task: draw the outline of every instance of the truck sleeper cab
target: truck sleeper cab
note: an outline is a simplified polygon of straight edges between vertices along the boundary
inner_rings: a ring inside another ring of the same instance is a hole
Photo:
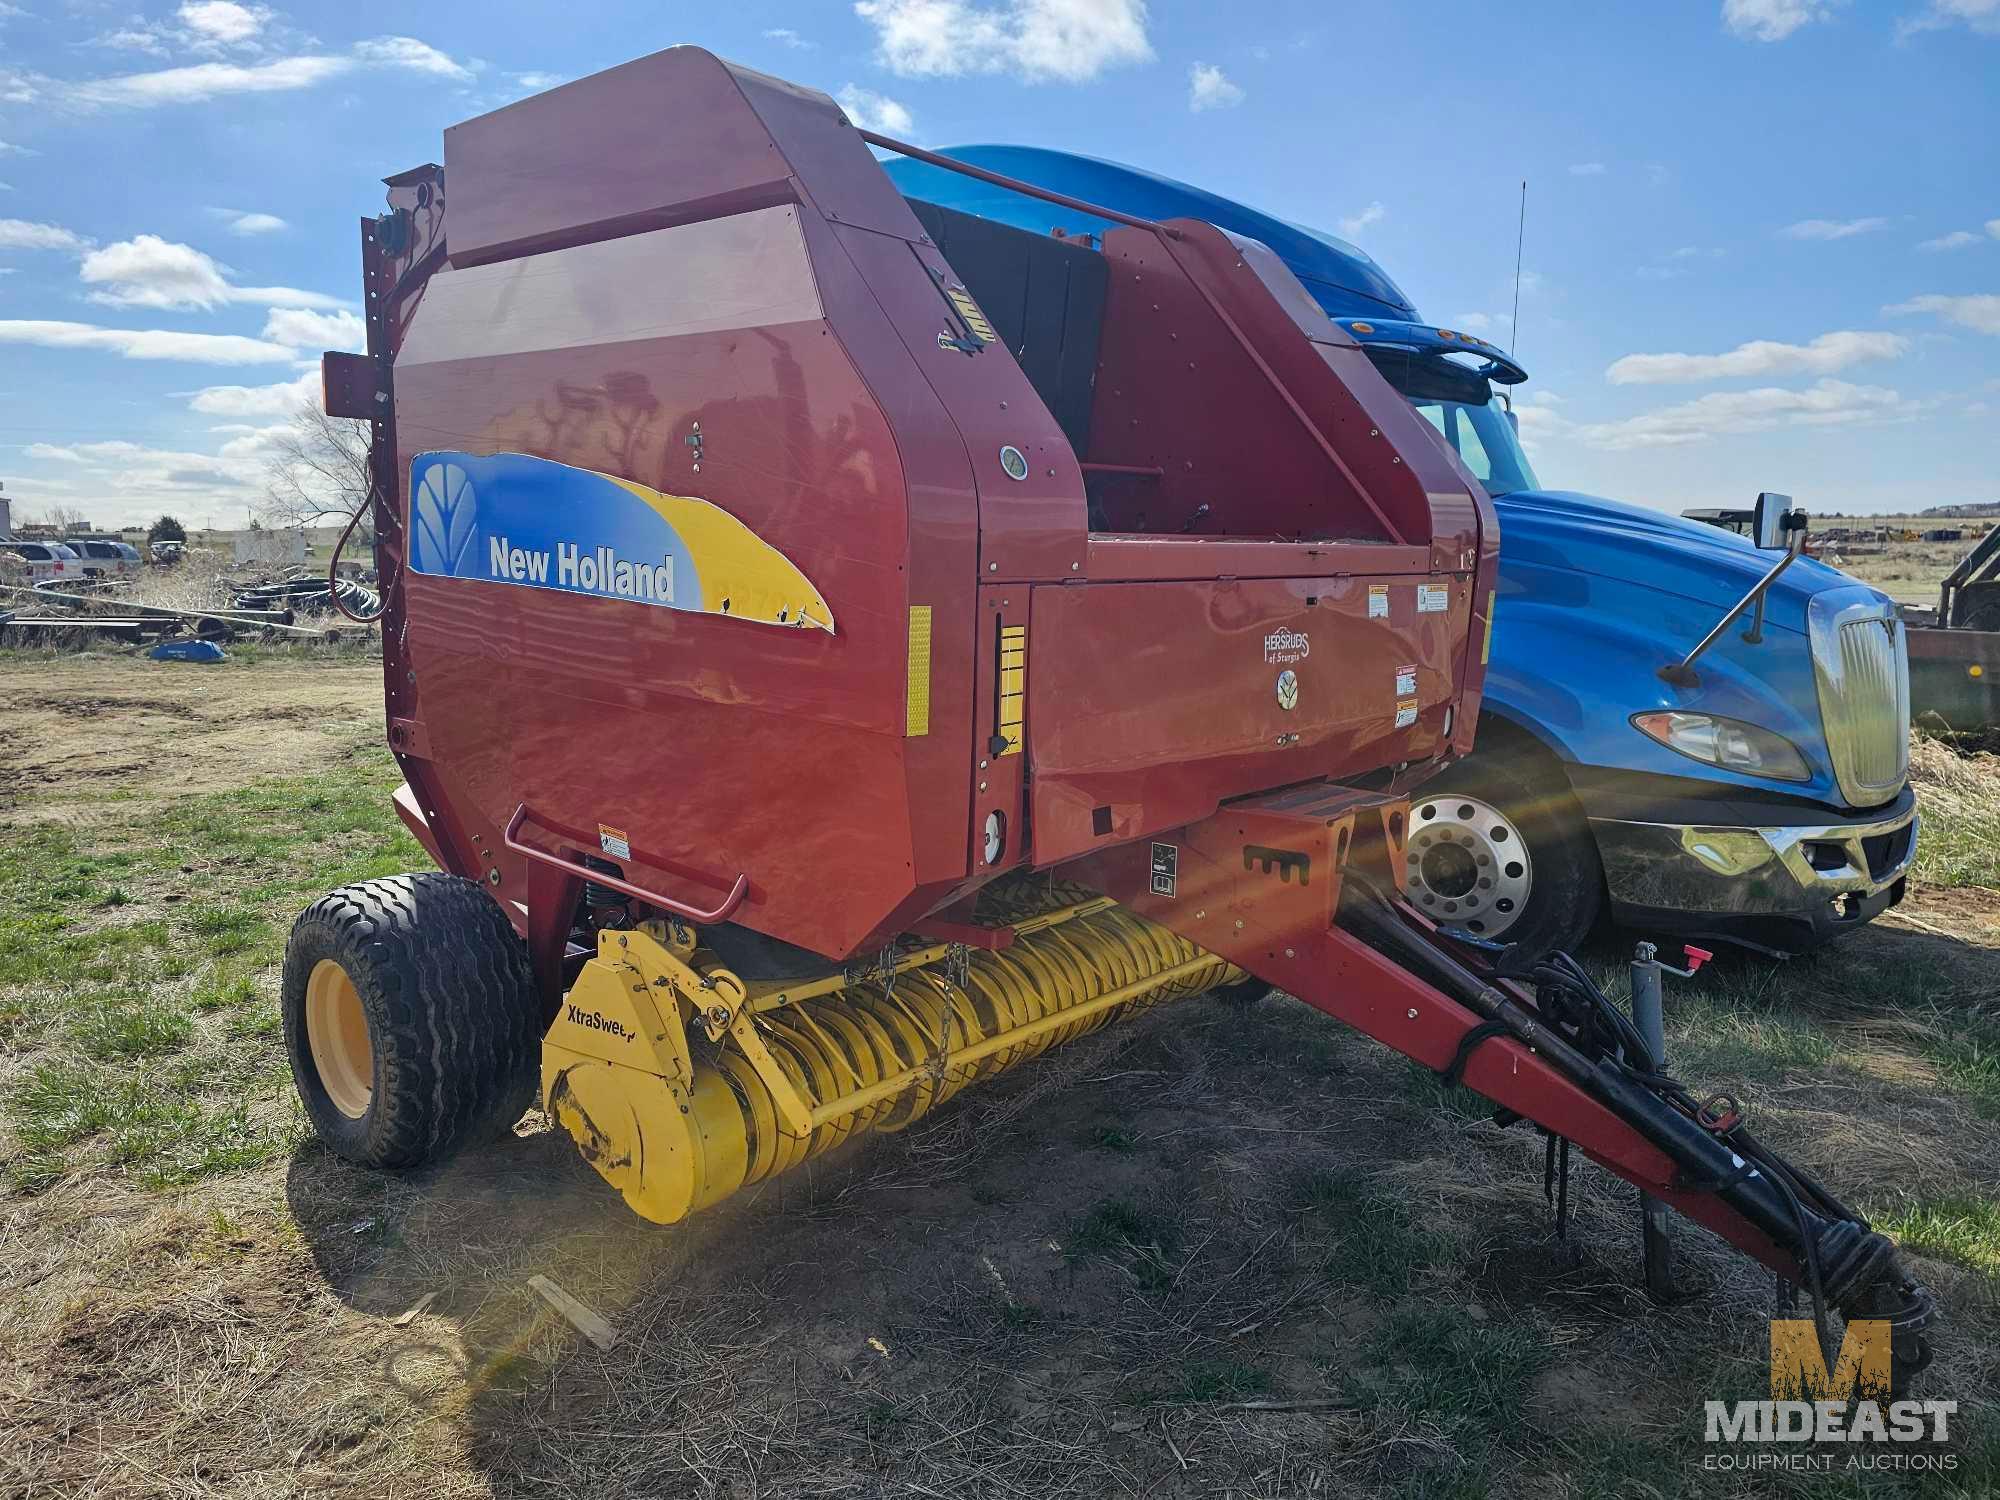
[[[1593,497],[1543,490],[1520,444],[1508,394],[1527,372],[1485,339],[1420,323],[1414,305],[1369,257],[1347,243],[1145,171],[1034,147],[976,146],[950,150],[951,157],[1128,212],[1195,213],[1270,244],[1494,502],[1502,533],[1499,581],[1476,751],[1439,774],[1414,801],[1409,873],[1413,895],[1434,917],[1490,938],[1559,947],[1575,943],[1601,914],[1645,930],[1796,951],[1864,922],[1901,898],[1916,842],[1915,800],[1906,783],[1908,693],[1902,629],[1887,598],[1813,561],[1796,562],[1771,590],[1757,640],[1747,616],[1706,657],[1693,687],[1675,687],[1660,678],[1759,577],[1769,562],[1746,541],[1673,517]],[[912,161],[887,168],[906,193],[1042,232],[1089,239],[1104,223]]]

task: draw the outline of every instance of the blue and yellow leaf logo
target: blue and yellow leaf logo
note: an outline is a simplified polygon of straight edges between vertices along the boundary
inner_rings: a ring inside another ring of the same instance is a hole
[[[432,466],[422,477],[413,505],[415,567],[421,572],[455,577],[471,571],[466,565],[477,560],[473,554],[477,520],[476,495],[470,478],[460,465],[445,463]]]

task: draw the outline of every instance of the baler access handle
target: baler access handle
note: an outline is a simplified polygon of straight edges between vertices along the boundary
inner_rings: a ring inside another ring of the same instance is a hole
[[[728,920],[743,902],[748,890],[748,874],[739,874],[721,904],[712,910],[705,910],[645,889],[612,875],[582,866],[519,840],[518,833],[534,817],[524,802],[518,806],[503,833],[503,842],[512,852],[609,888],[673,914],[697,926],[710,925]]]
[[[857,126],[859,135],[867,143],[928,164],[1061,206],[1177,240],[1183,237],[1180,231],[1164,224],[1130,215],[999,174]]]

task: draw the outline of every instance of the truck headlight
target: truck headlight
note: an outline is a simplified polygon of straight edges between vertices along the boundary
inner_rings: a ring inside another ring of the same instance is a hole
[[[1636,714],[1631,721],[1637,729],[1670,749],[1705,763],[1755,776],[1794,781],[1811,780],[1811,772],[1799,750],[1785,737],[1750,723],[1703,713],[1664,710]]]

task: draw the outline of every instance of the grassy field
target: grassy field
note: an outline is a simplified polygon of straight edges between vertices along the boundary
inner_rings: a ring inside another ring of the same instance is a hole
[[[667,1231],[637,1222],[539,1116],[443,1168],[397,1177],[351,1171],[304,1130],[277,1040],[276,968],[291,915],[330,885],[424,865],[387,803],[396,772],[378,743],[379,677],[370,663],[255,653],[213,670],[105,658],[0,660],[0,1496],[1117,1495],[1667,1496],[1774,1492],[1702,1470],[1701,1401],[1763,1394],[1771,1282],[1692,1227],[1679,1234],[1681,1301],[1656,1309],[1637,1291],[1633,1193],[1581,1163],[1569,1237],[1556,1239],[1542,1198],[1539,1138],[1494,1127],[1477,1101],[1294,1002],[1182,1002],[1010,1075],[902,1135],[874,1139]],[[1770,1139],[1899,1237],[1948,1310],[1926,1394],[1960,1401],[1954,1473],[1924,1481],[1842,1471],[1768,1480],[1776,1493],[1992,1495],[2000,1478],[2000,760],[1920,745],[1915,766],[1926,822],[1917,890],[1905,907],[1822,957],[1780,965],[1727,956],[1670,992],[1670,1053],[1691,1085],[1738,1094]],[[544,1273],[612,1319],[621,1341],[607,1353],[581,1341],[525,1284]],[[1623,950],[1609,941],[1591,957],[1616,982]]]
[[[1810,525],[1815,533],[1838,527],[1923,531],[1935,529],[1963,528],[1966,539],[1951,543],[1905,542],[1848,545],[1828,543],[1821,554],[1824,560],[1902,602],[1935,606],[1939,582],[1976,542],[1973,531],[1988,524],[1985,519],[1967,521],[1944,518],[1877,516],[1855,517],[1814,517]]]

